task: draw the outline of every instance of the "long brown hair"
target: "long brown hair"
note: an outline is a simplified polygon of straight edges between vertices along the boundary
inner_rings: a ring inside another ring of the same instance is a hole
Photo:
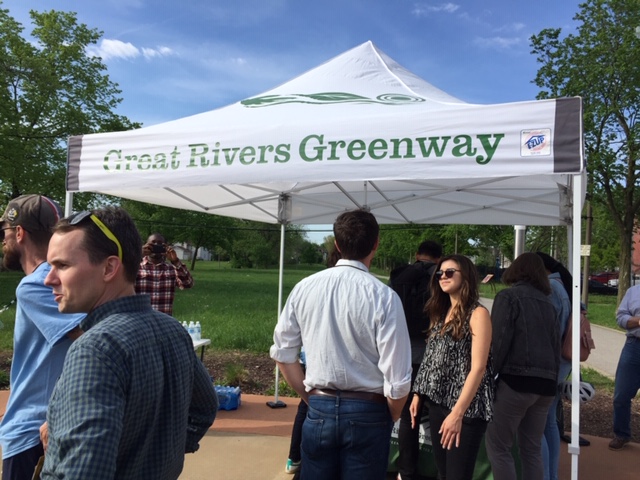
[[[470,259],[462,255],[451,255],[441,258],[437,264],[436,271],[440,270],[443,263],[450,260],[457,264],[462,278],[462,283],[460,289],[460,300],[452,312],[451,319],[447,326],[443,325],[439,334],[443,334],[445,330],[451,328],[453,338],[457,340],[461,338],[465,321],[471,309],[479,301],[478,276],[475,266]],[[451,305],[451,300],[449,294],[445,293],[440,286],[439,279],[433,274],[430,285],[431,291],[431,297],[425,306],[425,310],[433,324],[444,318]]]
[[[503,283],[511,286],[518,282],[526,282],[546,295],[551,294],[551,289],[543,260],[537,254],[530,252],[525,252],[518,256],[504,273],[502,279]]]

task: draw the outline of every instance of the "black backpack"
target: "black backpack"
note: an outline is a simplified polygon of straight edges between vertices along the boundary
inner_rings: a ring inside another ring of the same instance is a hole
[[[424,307],[430,296],[430,289],[429,284],[436,267],[436,263],[419,261],[413,264],[402,266],[391,271],[389,282],[390,286],[399,296],[403,304],[409,335],[413,337],[424,335],[429,326],[429,318],[424,312]]]

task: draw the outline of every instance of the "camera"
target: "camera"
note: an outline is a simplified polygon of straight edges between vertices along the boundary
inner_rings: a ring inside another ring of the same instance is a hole
[[[152,253],[157,254],[164,254],[166,251],[166,246],[163,244],[152,244],[151,247]]]

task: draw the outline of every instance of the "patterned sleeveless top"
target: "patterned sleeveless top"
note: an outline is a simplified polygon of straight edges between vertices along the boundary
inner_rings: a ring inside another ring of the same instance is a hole
[[[444,316],[430,328],[425,354],[413,386],[413,391],[426,396],[432,402],[443,406],[451,410],[454,406],[460,395],[471,366],[471,345],[472,337],[469,324],[471,315],[476,308],[483,308],[477,302],[472,307],[463,326],[462,337],[458,340],[454,340],[451,333],[451,328],[447,328],[443,334],[441,332],[444,320]],[[468,418],[482,419],[488,422],[492,419],[495,386],[492,365],[492,358],[490,350],[486,369],[477,391],[464,416]]]

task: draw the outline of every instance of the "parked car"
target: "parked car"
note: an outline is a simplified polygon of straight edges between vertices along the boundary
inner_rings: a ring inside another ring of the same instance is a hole
[[[601,272],[589,276],[589,280],[592,280],[597,281],[605,285],[608,285],[610,280],[614,280],[613,279],[617,280],[619,276],[619,272]]]
[[[590,294],[613,295],[618,295],[618,288],[610,286],[595,280],[590,279],[588,283],[588,290]]]

